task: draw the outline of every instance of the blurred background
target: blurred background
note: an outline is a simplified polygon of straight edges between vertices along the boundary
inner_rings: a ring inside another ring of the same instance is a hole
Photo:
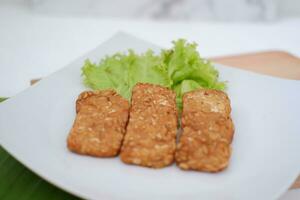
[[[12,4],[25,7],[35,12],[40,13],[54,15],[65,15],[72,16],[77,15],[93,17],[133,18],[142,18],[158,20],[186,20],[201,21],[206,20],[229,21],[263,21],[278,20],[291,17],[300,17],[300,0],[0,0],[0,4]]]
[[[44,77],[58,70],[80,56],[93,49],[119,31],[125,32],[147,41],[151,42],[162,47],[171,47],[171,41],[180,38],[184,38],[191,42],[199,43],[198,49],[202,57],[210,58],[242,54],[252,52],[281,50],[300,57],[300,0],[0,0],[0,96],[11,96],[23,90],[29,86],[29,79]]]

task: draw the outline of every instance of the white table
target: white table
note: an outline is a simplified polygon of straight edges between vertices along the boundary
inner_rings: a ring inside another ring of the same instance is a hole
[[[300,19],[292,19],[269,24],[249,23],[184,22],[159,22],[135,20],[115,19],[85,18],[46,16],[30,12],[21,7],[7,5],[0,8],[0,96],[11,96],[25,89],[29,86],[29,80],[33,78],[46,76],[59,69],[74,59],[93,48],[110,37],[119,30],[130,33],[164,47],[170,46],[170,41],[179,38],[186,38],[199,44],[199,50],[204,57],[209,57],[273,49],[284,50],[294,54],[300,57]],[[300,190],[292,190],[285,194],[280,200],[293,200],[300,199]]]

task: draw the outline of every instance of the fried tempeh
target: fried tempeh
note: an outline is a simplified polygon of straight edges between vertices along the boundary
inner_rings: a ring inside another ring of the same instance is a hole
[[[77,153],[100,157],[109,157],[116,156],[119,152],[125,131],[128,118],[129,108],[129,102],[112,90],[104,90],[102,91],[87,91],[80,94],[76,102],[76,111],[77,115],[72,128],[67,139],[67,145],[70,150]]]
[[[231,153],[231,149],[230,145],[232,141],[234,131],[234,127],[230,115],[231,110],[230,101],[227,95],[222,91],[206,89],[201,89],[186,93],[183,97],[183,110],[181,119],[183,131],[176,150],[176,161],[178,166],[183,169],[188,170],[188,169],[201,171],[214,172],[220,171],[228,166]]]
[[[174,157],[176,146],[177,118],[177,114],[175,98],[175,93],[169,89],[161,86],[149,84],[143,84],[139,83],[133,89],[130,112],[130,116],[123,144],[120,155],[122,161],[126,163],[155,168],[160,168],[169,165],[174,161]]]

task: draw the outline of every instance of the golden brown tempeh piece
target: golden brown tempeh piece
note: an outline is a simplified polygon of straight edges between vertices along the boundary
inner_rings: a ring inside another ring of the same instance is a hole
[[[230,115],[231,110],[229,97],[224,92],[216,90],[202,89],[186,93],[183,97],[183,104],[182,121],[183,132],[179,140],[176,152],[176,162],[179,167],[186,170],[190,169],[195,170],[211,172],[217,172],[227,167],[228,165],[231,153],[231,149],[230,145],[233,137],[234,127]]]
[[[140,83],[135,86],[133,90],[131,103],[129,123],[128,124],[120,156],[122,161],[129,164],[133,164],[155,168],[160,168],[171,164],[174,160],[174,155],[176,147],[177,116],[175,97],[175,93],[169,89],[157,85],[147,84],[142,84]]]
[[[76,102],[76,118],[67,140],[67,145],[70,150],[77,153],[101,157],[109,157],[116,156],[119,152],[125,131],[126,125],[128,118],[129,106],[129,102],[112,90],[94,91],[90,91],[84,92],[80,94]]]

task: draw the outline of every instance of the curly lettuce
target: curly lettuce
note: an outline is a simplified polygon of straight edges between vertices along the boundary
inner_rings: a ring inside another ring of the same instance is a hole
[[[200,88],[206,88],[222,90],[226,89],[226,82],[219,82],[219,73],[208,60],[201,58],[197,50],[197,43],[187,43],[183,38],[173,42],[173,48],[169,50],[162,50],[161,56],[165,65],[167,66],[168,71],[168,75],[172,81],[171,87],[176,93],[176,97],[177,105],[180,109],[182,106],[182,97],[184,93]]]
[[[108,56],[101,60],[99,64],[92,63],[88,60],[86,60],[84,65],[82,71],[84,78],[84,84],[89,87],[93,89],[115,89],[119,94],[128,99],[130,99],[132,89],[136,83],[140,82],[145,83],[149,83],[161,85],[167,87],[171,87],[170,79],[167,74],[167,70],[165,65],[162,65],[160,56],[157,56],[150,50],[143,54],[138,55],[134,51],[130,50],[125,54],[118,53],[111,56]]]
[[[219,81],[219,73],[210,62],[200,57],[195,43],[189,43],[182,39],[173,42],[173,47],[170,49],[163,49],[159,55],[155,55],[151,49],[142,54],[136,54],[133,50],[123,53],[117,53],[111,56],[107,56],[97,64],[86,60],[82,70],[83,79],[86,86],[93,89],[114,89],[122,96],[130,100],[132,89],[136,83],[149,83],[161,85],[173,89],[176,93],[177,97],[176,98],[178,108],[182,109],[182,97],[184,93],[200,88],[208,88],[222,90],[226,89],[226,83]]]

